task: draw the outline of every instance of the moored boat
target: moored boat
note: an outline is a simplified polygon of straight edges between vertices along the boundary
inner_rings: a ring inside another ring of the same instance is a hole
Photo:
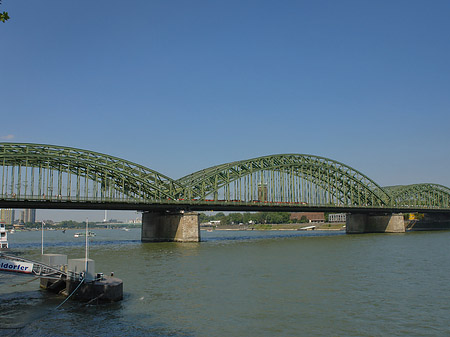
[[[77,232],[79,233],[75,233],[74,236],[76,238],[81,237],[85,237],[86,235],[86,233],[84,232]],[[93,232],[89,231],[88,233],[88,237],[94,237],[97,235]]]

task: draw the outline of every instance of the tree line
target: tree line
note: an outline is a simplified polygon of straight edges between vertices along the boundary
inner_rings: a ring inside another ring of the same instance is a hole
[[[290,212],[268,212],[246,213],[230,213],[227,215],[221,212],[218,213],[213,215],[207,215],[203,213],[199,213],[199,223],[206,223],[210,221],[220,221],[220,225],[243,224],[277,224],[300,223],[306,223],[310,221],[304,216],[300,219],[290,219]]]

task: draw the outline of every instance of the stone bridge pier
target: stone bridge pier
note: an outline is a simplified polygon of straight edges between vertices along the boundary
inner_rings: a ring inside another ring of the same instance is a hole
[[[403,214],[389,214],[381,215],[359,214],[347,214],[346,231],[347,234],[376,233],[405,233],[405,225],[404,221]]]
[[[200,234],[198,216],[198,212],[189,212],[179,211],[177,212],[144,212],[142,215],[142,221],[141,242],[200,242]]]

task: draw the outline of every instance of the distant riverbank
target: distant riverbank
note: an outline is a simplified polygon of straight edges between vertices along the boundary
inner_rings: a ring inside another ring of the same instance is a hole
[[[341,223],[303,223],[301,224],[267,224],[245,225],[229,225],[209,226],[205,226],[201,227],[201,230],[206,230],[210,231],[217,230],[243,231],[254,230],[272,230],[276,231],[301,230],[345,230],[345,224]]]

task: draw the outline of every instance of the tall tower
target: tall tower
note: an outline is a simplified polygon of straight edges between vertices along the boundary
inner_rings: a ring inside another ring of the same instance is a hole
[[[263,184],[259,183],[258,186],[258,200],[262,202],[263,202],[267,201],[267,197],[268,191],[267,184]]]

